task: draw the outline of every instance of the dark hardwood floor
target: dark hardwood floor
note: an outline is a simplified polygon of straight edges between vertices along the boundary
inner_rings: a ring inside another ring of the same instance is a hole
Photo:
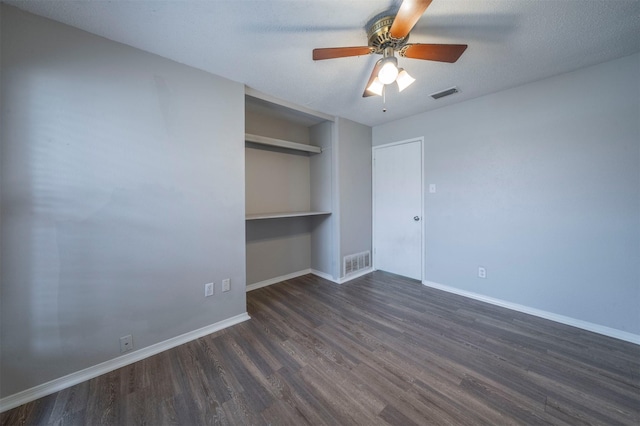
[[[253,319],[1,414],[0,424],[157,425],[169,424],[378,425],[569,424],[640,425],[640,346],[421,286],[418,282],[378,271],[340,286],[310,275],[247,293],[248,312]]]

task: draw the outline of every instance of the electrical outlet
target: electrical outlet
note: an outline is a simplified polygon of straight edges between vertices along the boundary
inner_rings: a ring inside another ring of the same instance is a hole
[[[209,283],[205,284],[205,297],[213,296],[214,292],[214,283]]]
[[[230,279],[223,279],[222,282],[222,291],[225,292],[229,291],[230,289]]]
[[[478,268],[478,277],[483,279],[486,278],[486,268],[485,268],[481,266],[479,267]]]
[[[120,345],[121,353],[127,352],[133,349],[132,335],[127,335],[120,338]]]

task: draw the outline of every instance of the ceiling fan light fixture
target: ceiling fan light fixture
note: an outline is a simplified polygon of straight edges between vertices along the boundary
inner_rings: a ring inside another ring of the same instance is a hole
[[[398,75],[397,59],[394,56],[394,51],[393,47],[385,47],[383,54],[383,58],[380,63],[380,68],[377,77],[381,83],[385,85],[393,83],[396,79]]]
[[[401,92],[415,81],[415,79],[411,76],[410,76],[408,72],[402,68],[401,68],[396,79],[398,86],[399,91]]]
[[[384,88],[384,84],[376,77],[366,89],[366,91],[367,91],[378,96],[382,96]]]
[[[383,60],[383,64],[378,74],[378,78],[381,83],[385,85],[393,83],[396,79],[398,75],[397,60],[395,57],[390,57]]]

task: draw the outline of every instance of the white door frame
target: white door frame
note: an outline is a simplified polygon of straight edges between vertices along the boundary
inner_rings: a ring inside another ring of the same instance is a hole
[[[425,228],[425,172],[424,161],[425,157],[424,146],[424,137],[417,137],[376,146],[372,147],[372,160],[375,162],[375,156],[377,148],[378,149],[414,142],[419,142],[421,153],[420,163],[421,171],[421,180],[420,184],[421,192],[421,247],[420,266],[421,276],[420,281],[424,282],[426,277],[425,264],[426,247]],[[376,264],[375,229],[375,194],[375,163],[372,165],[372,227],[373,269],[377,270]]]

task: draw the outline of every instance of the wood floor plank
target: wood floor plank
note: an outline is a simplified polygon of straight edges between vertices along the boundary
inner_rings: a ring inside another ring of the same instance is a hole
[[[310,365],[303,368],[300,373],[307,386],[315,396],[318,401],[331,408],[334,417],[338,420],[339,424],[374,424],[377,414],[382,408],[374,412],[364,410],[361,401],[351,397],[349,393],[349,387],[345,386],[345,382],[334,383],[334,376],[328,376],[322,368],[319,368],[315,365]]]
[[[324,424],[331,425],[339,424],[334,412],[326,405],[321,403],[312,393],[313,388],[308,386],[300,374],[290,372],[285,367],[274,374],[280,384],[276,387],[280,390],[279,395],[282,400],[288,403],[293,407],[311,424],[316,425],[320,425]]]
[[[640,425],[640,346],[424,286],[415,280],[376,271],[339,286],[310,274],[247,293],[247,309],[251,320],[185,344],[120,369],[0,414],[0,425],[250,425],[421,425],[428,424],[499,425],[542,424],[567,425]]]
[[[519,398],[515,398],[514,396],[503,389],[498,388],[476,377],[468,376],[461,382],[461,387],[487,403],[490,406],[499,410],[502,414],[511,418],[513,422],[520,422],[524,424],[554,424],[550,419],[545,418],[544,407],[537,402],[532,404],[526,404]]]
[[[416,423],[393,406],[392,405],[388,405],[380,412],[379,417],[384,420],[388,424],[395,424],[409,426],[417,426],[420,424]]]

